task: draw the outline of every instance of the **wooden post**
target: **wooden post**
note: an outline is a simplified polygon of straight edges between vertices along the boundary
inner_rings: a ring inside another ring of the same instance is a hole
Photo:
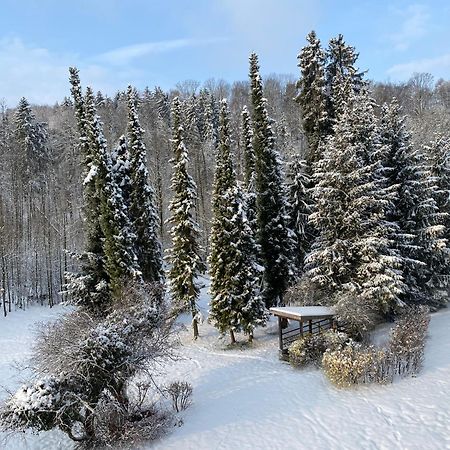
[[[282,326],[282,319],[279,315],[278,318],[278,323],[279,341],[279,346],[280,354],[282,354],[284,349],[283,346]]]
[[[309,331],[312,336],[313,331],[313,327],[312,320],[309,320]]]
[[[299,322],[300,334],[300,336],[303,337],[303,322],[301,319]]]

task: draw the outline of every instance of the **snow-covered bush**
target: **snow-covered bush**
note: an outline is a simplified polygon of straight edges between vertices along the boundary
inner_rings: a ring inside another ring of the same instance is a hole
[[[61,382],[57,377],[51,376],[47,376],[38,380],[34,383],[24,385],[10,398],[6,402],[1,416],[2,420],[10,424],[12,428],[21,431],[30,427],[37,431],[45,431],[52,428],[57,415],[56,411],[59,410],[64,402],[63,395],[61,395]]]
[[[389,349],[395,362],[395,373],[398,375],[415,374],[420,370],[423,360],[425,343],[429,322],[429,308],[425,306],[409,307],[399,319],[390,334]]]
[[[334,351],[328,350],[324,353],[322,361],[323,370],[330,381],[338,387],[348,387],[355,384],[372,383],[385,383],[392,382],[395,376],[405,376],[409,374],[416,374],[421,368],[424,352],[425,340],[429,323],[429,308],[422,306],[407,309],[397,322],[391,333],[389,342],[386,348],[377,348],[373,346],[367,346],[351,341],[344,347]]]
[[[310,278],[305,276],[300,279],[299,281],[288,288],[284,296],[285,305],[296,306],[314,306],[321,305],[325,306],[329,304],[330,297],[322,287],[318,283],[314,283]]]
[[[156,287],[145,289],[138,287],[131,287],[124,291],[120,301],[113,305],[112,312],[104,318],[93,316],[83,311],[74,312],[54,323],[42,327],[35,349],[34,362],[41,379],[22,388],[4,403],[1,413],[2,428],[13,432],[28,429],[38,432],[58,427],[72,439],[92,446],[120,442],[133,436],[155,436],[156,429],[160,432],[168,420],[168,413],[157,410],[149,399],[131,395],[137,386],[136,379],[149,378],[153,375],[157,364],[164,358],[171,356],[171,321],[167,319],[167,311],[161,299],[161,290]]]
[[[368,299],[361,296],[356,293],[341,293],[336,295],[334,302],[334,307],[337,321],[345,328],[345,330],[354,340],[359,341],[364,340],[370,330],[371,331],[379,320],[379,315],[374,307],[373,302]]]
[[[327,350],[324,354],[322,360],[322,366],[325,374],[330,381],[338,387],[350,387],[351,385],[358,384],[378,382],[380,383],[388,381],[389,368],[389,364],[387,360],[387,352],[383,350],[377,349],[373,346],[365,347],[361,344],[350,340],[349,343],[342,348],[337,350]]]
[[[183,411],[189,407],[192,401],[192,394],[193,390],[192,385],[186,382],[180,381],[176,381],[171,383],[166,387],[165,391],[171,400],[173,409],[177,412]]]
[[[314,335],[308,334],[297,340],[289,347],[289,360],[292,365],[296,367],[303,367],[309,365],[309,364],[320,365],[324,352],[328,349],[334,350],[340,348],[348,340],[348,336],[345,333],[329,330],[322,333]]]

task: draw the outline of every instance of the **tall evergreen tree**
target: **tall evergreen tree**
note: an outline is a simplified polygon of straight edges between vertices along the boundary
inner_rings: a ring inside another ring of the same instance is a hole
[[[22,169],[25,175],[26,179],[30,180],[31,177],[34,177],[43,171],[49,160],[49,155],[47,143],[48,135],[45,125],[37,121],[29,103],[26,98],[22,97],[19,102],[17,109],[14,116],[15,128],[15,136],[20,145],[21,159],[23,165]]]
[[[133,228],[136,235],[135,245],[137,257],[143,280],[147,282],[157,282],[162,281],[163,277],[162,255],[161,248],[157,233],[158,227],[158,214],[156,208],[155,193],[149,182],[146,148],[143,139],[143,130],[140,125],[137,110],[137,96],[135,90],[129,85],[127,92],[128,117],[127,138],[127,143],[130,155],[130,171],[131,181],[130,204],[130,215]]]
[[[246,216],[255,241],[257,237],[256,187],[256,170],[255,153],[253,147],[253,131],[250,114],[246,106],[244,106],[241,115],[242,122],[241,135],[241,143],[244,150],[244,172],[243,176],[244,196],[244,201]]]
[[[89,173],[95,178],[95,185],[99,201],[99,220],[104,239],[102,243],[105,260],[105,267],[109,280],[109,287],[112,295],[118,295],[126,281],[140,279],[140,273],[134,251],[135,236],[132,232],[132,227],[128,215],[128,210],[122,195],[122,191],[116,183],[116,178],[113,172],[110,155],[107,148],[107,144],[103,134],[103,127],[95,109],[95,98],[92,90],[88,87],[86,91],[85,102],[85,113],[87,121],[87,135],[93,158]]]
[[[180,308],[189,308],[192,315],[194,338],[197,338],[199,334],[198,329],[199,311],[196,303],[199,295],[199,288],[196,282],[196,278],[203,269],[198,242],[199,228],[193,217],[196,198],[196,186],[188,171],[188,155],[184,140],[184,132],[181,121],[181,103],[176,97],[173,101],[172,114],[173,136],[172,143],[174,154],[174,169],[171,186],[174,194],[169,206],[171,213],[168,223],[172,224],[171,232],[172,240],[172,246],[167,257],[171,265],[168,274],[170,289],[174,303]]]
[[[357,94],[362,90],[366,83],[363,80],[364,72],[360,72],[355,65],[359,55],[353,47],[345,43],[343,35],[339,34],[336,38],[331,38],[326,54],[326,61],[327,61],[325,73],[326,81],[326,92],[327,96],[326,103],[326,121],[328,129],[327,135],[333,132],[332,128],[342,106],[350,95]]]
[[[288,207],[289,229],[293,231],[295,235],[295,245],[293,257],[296,260],[294,265],[300,274],[303,270],[304,260],[312,242],[313,238],[312,230],[308,220],[312,210],[312,200],[310,194],[310,189],[311,181],[306,168],[308,164],[297,155],[293,159],[289,166],[289,174],[290,181],[288,187]]]
[[[83,186],[83,210],[85,221],[86,237],[85,252],[73,256],[80,260],[80,273],[76,274],[70,273],[66,274],[67,282],[66,288],[75,303],[83,307],[96,311],[104,309],[110,301],[109,278],[105,265],[105,257],[103,243],[105,238],[100,224],[100,200],[96,185],[95,159],[88,135],[90,126],[80,82],[78,69],[71,67],[70,74],[71,92],[74,100],[75,114],[80,137],[79,144],[82,156],[83,174],[84,179]]]
[[[250,115],[248,109],[245,105],[242,110],[241,116],[242,120],[242,133],[241,138],[244,151],[244,184],[247,191],[253,191],[255,187],[256,168],[255,159],[255,155],[253,147],[253,133],[251,120]]]
[[[387,312],[401,303],[401,298],[405,288],[402,275],[402,259],[395,247],[392,238],[396,225],[388,220],[387,213],[391,205],[392,193],[385,186],[383,168],[376,156],[379,151],[380,145],[373,108],[366,92],[350,98],[334,128],[334,134],[324,143],[323,158],[315,165],[315,174],[316,182],[313,193],[316,204],[311,220],[317,231],[318,235],[306,260],[306,269],[310,278],[324,287],[331,293],[337,290],[354,293],[366,299],[379,311]]]
[[[296,99],[301,108],[303,129],[306,135],[308,142],[308,161],[311,163],[321,158],[318,152],[319,143],[324,137],[329,130],[329,126],[326,107],[327,105],[325,71],[325,62],[326,56],[321,44],[314,31],[311,31],[307,36],[308,45],[302,48],[298,58],[301,73],[301,77],[297,84],[299,93]]]
[[[430,172],[423,152],[413,148],[398,101],[394,99],[390,105],[383,105],[380,124],[381,141],[383,145],[383,157],[390,186],[396,186],[396,197],[391,215],[393,220],[399,224],[399,233],[396,239],[399,250],[403,253],[405,262],[404,273],[408,290],[406,298],[407,302],[436,303],[441,301],[437,299],[432,301],[430,289],[442,284],[448,272],[447,255],[448,251],[444,223],[447,216],[441,212],[435,198],[437,190],[436,179]]]
[[[253,53],[250,57],[251,98],[254,130],[253,137],[253,146],[255,154],[256,169],[257,217],[258,231],[257,235],[260,248],[260,255],[264,266],[263,285],[263,293],[266,305],[271,306],[283,303],[283,295],[288,285],[290,277],[290,263],[292,244],[287,226],[286,211],[286,201],[279,155],[274,146],[274,135],[264,99],[262,81],[259,73],[258,56]]]
[[[424,146],[424,149],[428,156],[428,164],[431,177],[436,188],[434,197],[440,212],[446,214],[444,224],[446,229],[445,232],[445,237],[450,244],[450,137],[441,135],[437,135],[434,139]]]
[[[111,155],[112,172],[115,178],[116,185],[120,188],[123,200],[129,212],[130,207],[132,186],[131,179],[132,174],[131,173],[130,154],[128,149],[126,137],[125,135],[121,135],[115,148],[112,152]]]
[[[251,336],[253,328],[265,320],[264,304],[257,294],[256,246],[245,214],[242,195],[237,185],[235,172],[233,167],[230,142],[229,115],[226,100],[222,100],[220,115],[219,140],[216,162],[213,197],[213,220],[211,232],[211,251],[209,258],[211,281],[211,301],[210,318],[221,333],[230,332],[231,342],[235,343],[235,332],[243,330]]]

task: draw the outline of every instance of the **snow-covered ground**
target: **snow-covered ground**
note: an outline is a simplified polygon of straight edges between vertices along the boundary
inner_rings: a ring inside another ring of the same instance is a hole
[[[0,316],[0,401],[7,397],[6,389],[12,391],[16,390],[27,379],[28,371],[23,368],[31,354],[31,348],[35,334],[34,330],[38,322],[46,322],[54,320],[68,309],[58,305],[52,308],[38,306],[34,306],[24,311],[20,310],[12,312],[5,318]],[[18,436],[5,440],[6,436],[0,433],[0,450],[20,450],[24,449],[37,450],[54,450],[71,449],[72,445],[61,432],[51,432],[37,436],[35,435]]]
[[[206,323],[200,327],[201,337],[196,341],[192,341],[190,328],[182,333],[179,351],[182,359],[166,367],[165,381],[178,379],[190,381],[194,387],[194,403],[182,416],[185,425],[173,429],[169,435],[145,448],[162,450],[171,449],[195,450],[234,449],[358,449],[450,449],[450,309],[432,315],[424,369],[417,378],[408,378],[387,386],[370,386],[348,390],[338,390],[332,387],[318,370],[297,370],[278,360],[276,327],[274,323],[256,333],[256,340],[251,347],[244,345],[230,349],[227,345],[228,341],[220,341],[216,331]],[[26,359],[33,338],[28,328],[34,321],[50,320],[59,314],[60,310],[37,309],[32,311],[15,313],[0,322],[0,343],[3,350],[12,348],[17,359]],[[70,449],[70,444],[56,432],[50,436],[30,437],[27,449]],[[17,386],[17,378],[20,374],[8,367],[13,358],[4,350],[0,355],[0,375],[2,382],[10,387]],[[206,317],[208,296],[204,287],[200,303]],[[0,443],[0,448],[15,449],[24,448],[24,444],[15,440],[6,447]],[[181,319],[187,324],[190,320],[186,316]]]
[[[204,324],[201,328],[201,338],[194,342],[189,329],[183,337],[184,347],[180,350],[185,359],[174,364],[172,371],[167,371],[171,379],[187,379],[194,387],[194,403],[184,414],[184,426],[175,429],[168,437],[147,448],[160,450],[173,449],[213,450],[226,449],[350,449],[450,449],[450,309],[432,315],[424,369],[417,378],[408,378],[387,386],[370,386],[348,390],[338,390],[330,385],[318,369],[298,370],[278,359],[276,326],[273,322],[269,327],[258,331],[253,346],[230,349],[217,339],[217,333],[210,325]],[[205,287],[200,303],[206,317],[208,300]]]

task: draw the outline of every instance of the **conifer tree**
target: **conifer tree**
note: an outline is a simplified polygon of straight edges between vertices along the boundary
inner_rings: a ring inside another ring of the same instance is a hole
[[[217,153],[213,195],[213,220],[211,232],[211,251],[209,258],[211,281],[211,300],[210,319],[221,333],[230,332],[231,342],[235,343],[235,332],[244,331],[252,338],[253,334],[253,328],[257,325],[265,322],[265,310],[263,302],[257,294],[257,287],[258,281],[256,265],[256,248],[251,230],[244,209],[243,197],[237,185],[235,172],[233,167],[230,142],[229,115],[226,100],[221,103],[218,149]]]
[[[380,148],[380,144],[372,104],[367,92],[350,98],[334,128],[334,134],[324,143],[323,158],[315,166],[316,183],[313,192],[315,203],[315,209],[311,216],[311,220],[317,231],[317,237],[306,260],[306,269],[309,277],[332,293],[337,290],[350,292],[364,298],[380,312],[387,312],[401,304],[401,298],[405,289],[402,272],[403,260],[396,249],[392,240],[396,225],[388,220],[387,214],[393,198],[391,192],[386,188],[381,165],[376,156]]]
[[[305,256],[309,250],[313,237],[312,229],[308,222],[309,216],[312,211],[312,200],[310,196],[310,187],[311,181],[306,169],[307,165],[306,161],[301,159],[297,154],[293,159],[289,166],[289,174],[290,181],[288,185],[288,208],[289,228],[295,235],[295,245],[293,257],[295,261],[294,265],[299,273],[302,273]]]
[[[83,186],[83,210],[85,221],[86,237],[85,252],[75,255],[80,261],[80,274],[66,273],[67,283],[66,288],[76,304],[95,311],[102,311],[110,301],[109,278],[105,266],[105,256],[103,246],[104,236],[100,223],[100,200],[96,185],[96,174],[93,150],[88,135],[90,125],[86,110],[86,106],[81,87],[78,69],[71,67],[70,72],[71,91],[74,101],[74,107],[78,130],[80,135],[79,144],[82,156],[83,174],[84,179]]]
[[[297,84],[299,89],[299,93],[296,99],[301,108],[302,114],[302,125],[308,141],[308,161],[311,163],[320,159],[320,155],[317,153],[320,140],[325,136],[329,128],[326,106],[325,53],[315,32],[311,31],[307,36],[308,45],[302,48],[298,58],[301,73],[301,77]]]
[[[362,90],[366,83],[363,81],[364,72],[360,72],[355,66],[357,60],[359,55],[353,47],[345,43],[343,35],[339,33],[338,37],[330,39],[326,55],[326,61],[327,61],[325,73],[326,83],[326,122],[327,126],[326,135],[333,132],[333,125],[339,113],[339,107],[345,104],[350,95],[357,94]]]
[[[446,277],[448,273],[448,245],[445,235],[445,221],[447,217],[444,211],[440,211],[436,196],[439,191],[437,180],[430,171],[423,152],[413,148],[405,123],[405,119],[401,114],[401,108],[395,98],[390,105],[383,105],[380,123],[380,129],[384,164],[388,179],[389,185],[396,188],[396,196],[393,209],[390,214],[392,218],[399,226],[399,232],[396,240],[405,262],[404,272],[406,283],[408,287],[406,301],[411,302],[430,303],[432,307],[441,302],[438,298],[434,298],[433,289],[443,287],[446,283]]]
[[[136,235],[135,243],[136,253],[143,280],[147,282],[159,282],[163,280],[163,272],[161,246],[157,235],[158,225],[158,214],[156,208],[155,193],[149,182],[146,149],[143,139],[143,130],[140,125],[137,110],[137,98],[135,90],[129,85],[127,92],[128,117],[127,138],[128,149],[130,156],[130,175],[131,179],[130,200],[130,216],[133,229]]]
[[[21,154],[21,158],[26,179],[33,177],[42,172],[49,159],[49,154],[47,144],[47,131],[44,125],[36,120],[30,105],[26,98],[22,97],[19,102],[17,109],[14,116],[16,138],[20,145]]]
[[[260,75],[257,55],[253,53],[250,57],[251,98],[253,118],[253,148],[255,153],[256,181],[256,195],[257,223],[258,227],[257,240],[260,250],[260,256],[264,266],[263,283],[263,293],[265,301],[267,307],[283,303],[283,295],[288,285],[290,277],[290,262],[292,247],[292,243],[287,225],[286,210],[286,201],[279,155],[275,148],[274,135],[263,95],[262,81]]]
[[[168,254],[168,260],[171,266],[168,275],[170,289],[174,303],[180,308],[187,308],[191,311],[194,336],[195,340],[199,334],[198,329],[199,311],[196,303],[199,295],[199,288],[195,280],[203,269],[198,242],[199,228],[193,217],[193,212],[197,195],[196,186],[188,171],[188,155],[184,140],[184,130],[181,123],[181,103],[176,97],[173,101],[172,114],[173,136],[172,143],[174,154],[174,169],[171,186],[174,194],[169,206],[171,215],[168,221],[172,226],[171,230],[172,246]]]
[[[450,244],[450,137],[442,135],[438,135],[423,148],[428,156],[428,162],[430,174],[435,187],[434,195],[439,211],[445,215],[444,222],[445,228],[445,237]]]
[[[241,143],[244,150],[244,175],[243,173],[244,197],[245,211],[250,228],[255,239],[257,236],[257,223],[256,200],[256,170],[255,155],[253,147],[253,132],[250,114],[246,106],[244,106],[241,115],[242,122],[241,135]]]
[[[103,128],[95,108],[95,98],[92,90],[88,87],[86,91],[85,102],[85,112],[87,123],[87,137],[92,154],[92,162],[89,173],[95,178],[95,186],[99,200],[99,220],[104,239],[102,243],[105,261],[105,268],[109,281],[109,288],[113,296],[118,296],[125,282],[129,280],[140,280],[140,272],[138,268],[137,259],[134,253],[134,243],[135,236],[132,232],[132,227],[128,215],[128,210],[123,198],[121,189],[117,185],[106,141],[103,134]]]
[[[244,151],[244,184],[247,191],[251,191],[254,190],[255,180],[255,154],[253,148],[253,133],[251,121],[250,114],[246,106],[244,106],[241,114],[242,120],[242,134],[241,138]]]
[[[131,184],[131,175],[130,154],[128,150],[126,135],[120,135],[116,148],[112,151],[111,156],[112,172],[115,178],[115,182],[121,191],[123,200],[129,212],[131,197],[131,192],[132,188]]]

